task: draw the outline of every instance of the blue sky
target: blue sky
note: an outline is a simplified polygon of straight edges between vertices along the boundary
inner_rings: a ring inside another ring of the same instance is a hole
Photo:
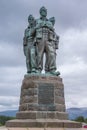
[[[27,22],[27,18],[29,14],[33,14],[34,18],[39,18],[39,10],[41,6],[45,6],[47,8],[48,14],[48,18],[54,16],[56,20],[55,27],[55,29],[57,33],[60,37],[59,49],[57,51],[57,68],[61,73],[61,77],[63,78],[63,82],[65,87],[65,96],[66,106],[67,108],[72,107],[87,107],[87,57],[86,59],[87,53],[87,0],[81,1],[83,0],[52,0],[54,1],[46,0],[7,0],[9,1],[4,0],[0,0],[0,111],[11,109],[18,109],[19,100],[20,94],[20,90],[23,78],[26,71],[25,57],[23,53],[23,39],[24,31],[28,24]]]

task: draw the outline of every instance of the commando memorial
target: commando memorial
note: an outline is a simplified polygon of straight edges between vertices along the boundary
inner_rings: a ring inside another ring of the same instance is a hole
[[[19,110],[16,115],[16,119],[12,120],[6,122],[6,127],[12,127],[39,128],[48,128],[46,127],[55,128],[81,128],[81,123],[73,121],[68,120],[68,114],[66,111],[64,93],[64,85],[59,71],[57,71],[56,58],[57,58],[56,49],[58,49],[59,40],[59,36],[56,34],[55,29],[55,17],[48,18],[47,15],[47,10],[44,6],[40,8],[39,12],[40,16],[37,20],[31,13],[28,17],[28,25],[24,32],[23,43],[23,49],[25,57],[26,63],[26,69],[27,73],[24,76],[24,78],[22,82],[20,96]],[[44,73],[41,71],[44,70]],[[44,59],[43,61],[43,57],[45,57]]]

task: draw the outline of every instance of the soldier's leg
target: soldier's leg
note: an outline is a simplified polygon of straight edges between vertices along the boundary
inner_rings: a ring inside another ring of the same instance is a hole
[[[47,42],[46,46],[47,45],[46,47],[47,51],[47,56],[48,62],[47,60],[48,66],[48,72],[47,73],[58,76],[59,74],[60,76],[60,72],[58,70],[56,73],[56,53],[55,46],[53,42]]]
[[[27,73],[31,73],[30,64],[29,54],[29,50],[27,46],[26,48],[26,61]]]
[[[44,41],[42,40],[38,40],[37,43],[36,47],[37,57],[37,69],[40,73],[42,71],[43,67],[43,61],[44,47]]]
[[[45,71],[46,73],[49,72],[49,62],[48,64],[49,61],[48,56],[49,58],[48,53],[45,53],[45,58],[46,56],[45,63]]]
[[[48,71],[56,71],[56,54],[53,42],[51,42],[47,41],[46,46],[46,59],[47,57],[46,61],[46,65],[44,65],[48,67]]]
[[[31,66],[31,73],[36,72],[36,52],[35,48],[36,50],[35,46],[32,46],[30,50],[30,54]]]

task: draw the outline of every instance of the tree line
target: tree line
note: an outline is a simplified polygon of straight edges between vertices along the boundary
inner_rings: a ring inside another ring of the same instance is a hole
[[[82,117],[84,116],[80,116],[75,119],[74,120],[74,121],[87,123],[87,118]]]
[[[5,125],[6,121],[10,120],[15,119],[15,117],[3,116],[4,115],[0,116],[0,126],[1,126]]]

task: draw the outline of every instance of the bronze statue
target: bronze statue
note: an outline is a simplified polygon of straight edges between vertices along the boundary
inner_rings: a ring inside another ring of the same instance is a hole
[[[35,37],[33,33],[34,28],[35,24],[35,20],[33,16],[31,15],[29,15],[28,20],[29,24],[27,28],[26,30],[25,28],[24,41],[23,43],[24,53],[26,57],[26,63],[27,69],[27,73],[36,73],[36,56],[35,51],[36,53],[35,46]]]
[[[45,65],[45,74],[48,75],[53,75],[57,76],[61,73],[57,72],[56,71],[56,49],[58,49],[59,36],[57,36],[57,34],[55,32],[54,26],[55,22],[55,18],[53,17],[49,19],[47,19],[47,9],[45,7],[41,7],[40,10],[40,18],[35,20],[34,20],[33,16],[29,18],[29,27],[25,30],[24,43],[24,51],[25,49],[24,53],[26,56],[27,72],[28,73],[32,73],[32,72],[34,73],[41,74],[41,73],[43,69],[43,56],[45,53],[46,58]]]
[[[50,36],[51,38],[52,36],[51,41],[52,45],[53,43],[54,53],[54,57],[53,57],[55,65],[56,65],[56,49],[58,49],[59,37],[58,35],[57,37],[57,33],[56,35],[55,30],[53,31],[50,30],[49,34]],[[53,72],[49,72],[48,69],[47,68],[49,67],[48,60],[49,62],[49,57],[47,55],[46,59],[45,66],[46,73],[48,71],[48,73],[51,73]],[[55,21],[55,17],[51,17],[50,19],[49,17],[49,20],[52,24],[54,27]],[[52,74],[56,75],[59,75],[59,72],[55,72]]]

